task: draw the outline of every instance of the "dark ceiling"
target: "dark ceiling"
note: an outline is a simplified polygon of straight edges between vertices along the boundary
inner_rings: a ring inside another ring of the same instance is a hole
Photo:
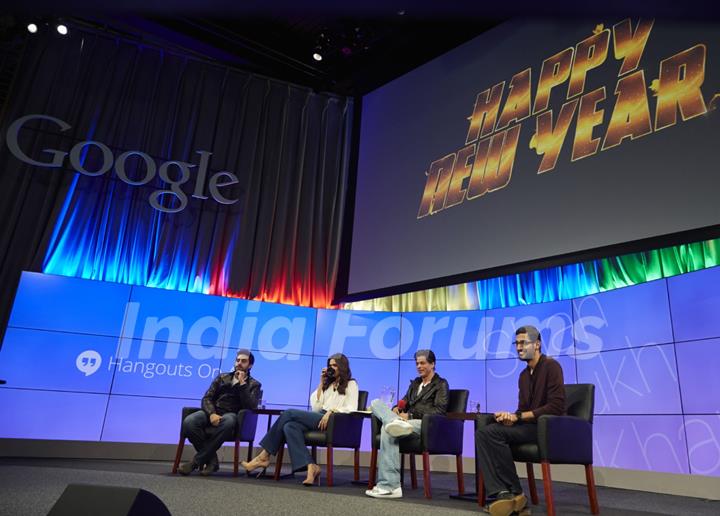
[[[352,2],[312,0],[297,1],[211,0],[124,0],[122,8],[113,7],[107,0],[64,0],[61,5],[54,0],[25,0],[20,7],[22,14],[15,14],[20,28],[24,20],[38,12],[64,14],[71,11],[75,22],[97,26],[167,48],[172,48],[263,75],[342,95],[362,95],[498,25],[503,20],[518,16],[575,17],[618,16],[680,18],[699,20],[717,19],[710,0],[656,0],[652,2],[628,2],[624,0],[606,0],[601,4],[590,4],[567,0],[496,2],[463,2],[452,0],[395,0]],[[321,61],[313,60],[316,51],[324,56]]]
[[[465,42],[497,24],[498,20],[482,20],[432,19],[417,18],[408,13],[394,14],[384,18],[330,18],[321,16],[233,21],[203,19],[194,25],[205,39],[227,50],[233,47],[235,52],[248,58],[250,67],[256,67],[260,73],[347,95],[362,95]],[[312,56],[315,52],[323,56],[322,61],[315,61]],[[188,23],[185,19],[175,23]]]
[[[180,16],[176,17],[144,16],[85,17],[83,21],[96,23],[156,40],[162,45],[170,45],[256,73],[308,86],[317,90],[352,96],[362,95],[378,87],[486,31],[502,21],[496,18],[427,17],[400,10],[381,16],[375,13],[369,16],[350,16],[337,13],[326,14],[318,13],[270,16],[254,14],[236,17]],[[315,52],[322,56],[321,62],[312,58]]]

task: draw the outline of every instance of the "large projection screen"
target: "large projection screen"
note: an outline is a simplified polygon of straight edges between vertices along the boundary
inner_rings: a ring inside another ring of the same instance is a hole
[[[363,97],[352,234],[346,301],[485,277],[716,236],[720,222],[720,206],[717,201],[720,116],[715,109],[720,100],[720,25],[680,23],[664,20],[619,18],[577,21],[515,20],[505,23]]]

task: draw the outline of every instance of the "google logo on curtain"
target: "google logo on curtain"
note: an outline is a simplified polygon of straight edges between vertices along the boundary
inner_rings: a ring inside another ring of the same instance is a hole
[[[199,165],[176,160],[164,161],[158,165],[153,157],[138,150],[129,150],[115,156],[109,146],[99,141],[90,140],[78,142],[68,152],[52,149],[42,149],[44,153],[50,154],[52,158],[48,161],[40,161],[29,156],[20,148],[18,137],[20,130],[29,122],[35,120],[48,120],[59,126],[61,132],[69,130],[72,126],[62,120],[48,115],[32,114],[19,118],[10,125],[7,131],[6,140],[10,152],[21,161],[32,165],[50,168],[62,168],[68,156],[70,165],[77,173],[98,178],[113,168],[118,178],[123,182],[131,186],[139,186],[147,184],[155,178],[156,173],[170,188],[152,191],[148,200],[153,209],[168,213],[176,213],[185,209],[188,203],[188,197],[181,187],[191,179],[191,168],[198,167],[192,197],[200,199],[209,199],[205,194],[206,179],[208,193],[216,202],[226,205],[235,204],[240,199],[227,197],[220,189],[237,184],[239,180],[235,174],[227,171],[220,171],[207,178],[211,152],[205,151],[195,151],[200,156]],[[100,167],[93,171],[85,169],[84,157],[89,149],[94,147],[101,152]],[[144,162],[145,176],[139,179],[130,178],[126,169],[126,163],[132,159]],[[172,196],[177,200],[170,208],[167,202],[162,202],[163,196]],[[173,178],[170,174],[171,168],[180,173],[178,178]]]

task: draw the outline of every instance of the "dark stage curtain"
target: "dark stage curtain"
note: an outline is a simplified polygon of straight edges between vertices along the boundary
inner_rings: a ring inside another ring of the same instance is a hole
[[[72,126],[63,133],[54,121],[32,121],[19,131],[19,147],[34,160],[53,161],[46,149],[68,151],[80,141],[93,140],[108,145],[115,160],[125,151],[141,151],[153,157],[157,167],[170,160],[192,163],[191,178],[182,188],[188,197],[187,208],[175,214],[155,210],[148,201],[153,192],[170,189],[158,176],[143,186],[132,186],[119,179],[114,168],[96,177],[75,173],[66,157],[60,169],[26,164],[9,152],[7,143],[0,151],[0,328],[4,329],[20,271],[31,270],[94,279],[319,307],[330,305],[335,282],[352,121],[352,101],[170,52],[102,34],[75,31],[67,39],[47,36],[29,38],[1,120],[4,138],[11,122],[30,114],[50,115]],[[225,170],[236,174],[240,182],[222,189],[223,196],[240,201],[230,205],[191,197],[202,156],[197,151],[211,151],[207,177]],[[83,167],[91,172],[101,169],[105,159],[97,146],[90,145],[79,156]],[[141,181],[149,169],[136,154],[124,162],[129,180]],[[180,205],[173,195],[162,194],[162,205],[172,208]],[[170,166],[167,175],[178,179],[181,169]]]

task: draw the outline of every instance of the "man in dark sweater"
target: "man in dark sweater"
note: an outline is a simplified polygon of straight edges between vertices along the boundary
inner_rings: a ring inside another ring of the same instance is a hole
[[[519,400],[517,412],[498,412],[494,414],[495,423],[479,429],[476,433],[476,454],[483,476],[488,498],[494,500],[486,507],[492,516],[509,516],[515,512],[520,513],[527,508],[527,499],[523,493],[513,460],[510,445],[537,441],[537,419],[543,415],[565,415],[565,394],[562,368],[557,361],[542,354],[541,347],[541,336],[534,326],[524,326],[517,329],[514,343],[520,360],[526,362],[527,366],[521,373],[519,379]]]
[[[254,362],[254,356],[248,349],[240,349],[237,353],[233,372],[220,374],[214,379],[202,400],[202,409],[187,416],[183,422],[183,432],[193,445],[197,452],[193,460],[180,466],[179,472],[184,475],[190,474],[193,470],[202,468],[200,473],[207,476],[220,469],[216,452],[225,441],[233,438],[237,425],[237,412],[243,409],[256,409],[259,401],[261,384],[249,375]],[[208,436],[205,429],[209,426],[214,427],[214,431]]]

